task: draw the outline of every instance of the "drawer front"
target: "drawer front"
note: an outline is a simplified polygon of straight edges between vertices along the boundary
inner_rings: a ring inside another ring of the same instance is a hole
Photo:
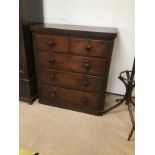
[[[68,37],[66,36],[62,36],[46,35],[42,35],[36,34],[33,36],[34,44],[35,49],[44,50],[53,51],[61,53],[67,53],[68,51]]]
[[[109,41],[97,40],[84,39],[78,38],[71,38],[71,44],[70,49],[71,53],[79,55],[88,56],[105,57],[109,57],[111,54],[111,48],[113,45],[113,43]]]
[[[50,86],[42,85],[40,85],[39,88],[39,98],[43,103],[43,101],[47,102],[44,104],[56,104],[56,106],[59,106],[59,104],[65,104],[65,106],[79,106],[83,108],[92,108],[97,110],[102,109],[103,105],[102,106],[103,101],[103,97],[100,95],[93,93],[87,93],[79,91],[72,90]]]
[[[53,70],[49,69],[40,69],[38,72],[38,78],[40,83],[49,85],[58,86],[71,89],[84,91],[89,92],[99,93],[99,94],[103,93],[104,89],[104,79],[103,77],[99,77],[87,75],[66,72]]]
[[[61,54],[57,54],[46,52],[37,51],[35,52],[36,64],[38,66],[43,67],[51,69],[61,70],[73,72],[88,74],[93,75],[99,75],[104,76],[105,74],[105,72],[107,61],[106,59],[98,58],[91,58],[78,56],[66,55]]]

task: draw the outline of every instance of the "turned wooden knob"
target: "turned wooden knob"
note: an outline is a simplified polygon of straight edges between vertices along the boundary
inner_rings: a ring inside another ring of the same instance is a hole
[[[53,79],[51,80],[55,79],[55,75],[53,74],[51,74],[50,77],[50,79]]]
[[[49,59],[48,62],[49,64],[53,64],[55,61],[55,59],[53,58]]]
[[[50,95],[51,98],[55,98],[56,96],[56,92],[52,92]]]
[[[82,102],[84,103],[88,103],[88,98],[86,97],[82,97]]]
[[[55,42],[53,41],[49,41],[48,44],[49,47],[53,47],[55,44]]]
[[[89,81],[85,80],[84,79],[83,84],[84,86],[88,86],[89,85]]]
[[[87,70],[88,69],[91,67],[91,64],[87,63],[85,63],[84,66]]]
[[[89,52],[91,50],[91,46],[88,44],[86,47],[86,51]]]

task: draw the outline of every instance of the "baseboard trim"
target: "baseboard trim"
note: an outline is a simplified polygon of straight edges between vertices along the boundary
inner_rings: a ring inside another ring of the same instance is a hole
[[[114,95],[123,96],[125,95],[115,93],[107,92],[105,93]],[[132,96],[132,98],[135,98],[135,96]]]

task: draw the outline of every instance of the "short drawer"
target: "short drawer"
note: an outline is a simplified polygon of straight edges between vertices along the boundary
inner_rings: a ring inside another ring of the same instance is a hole
[[[68,72],[52,70],[50,69],[39,69],[38,73],[38,77],[39,83],[56,86],[77,90],[89,92],[99,93],[99,94],[103,93],[105,87],[104,84],[104,79],[103,77],[99,77],[95,76],[81,74]]]
[[[88,108],[88,109],[90,108],[94,110],[99,110],[103,108],[103,97],[100,95],[93,93],[89,93],[78,91],[67,89],[56,87],[44,85],[39,85],[39,100],[44,103],[46,104],[59,106],[63,105],[67,107],[74,107]]]
[[[107,60],[102,58],[93,58],[77,56],[67,55],[61,54],[57,54],[46,52],[36,51],[35,54],[36,64],[38,67],[42,67],[57,70],[62,70],[72,72],[81,73],[86,74],[103,76],[105,75]]]
[[[35,34],[33,35],[34,45],[35,49],[44,50],[53,51],[61,53],[67,53],[68,51],[68,37],[66,36],[61,36],[49,35],[45,35]]]
[[[79,38],[71,38],[71,42],[70,49],[71,53],[79,55],[88,56],[105,57],[110,57],[111,53],[111,49],[113,45],[113,42],[111,41],[95,40]]]

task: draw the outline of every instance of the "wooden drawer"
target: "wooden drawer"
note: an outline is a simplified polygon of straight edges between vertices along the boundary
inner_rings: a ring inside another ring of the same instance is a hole
[[[71,53],[79,55],[88,56],[105,57],[110,57],[111,53],[111,49],[113,45],[113,42],[111,41],[95,40],[86,39],[78,38],[71,38],[71,42],[70,49]]]
[[[60,106],[64,105],[66,107],[77,107],[88,108],[96,110],[99,110],[103,108],[103,97],[100,95],[93,93],[89,93],[78,91],[73,90],[50,86],[43,85],[39,85],[39,99],[42,103],[51,105]]]
[[[93,76],[80,74],[68,72],[52,70],[48,69],[40,69],[38,73],[38,75],[39,83],[56,86],[77,90],[85,91],[90,92],[99,93],[99,94],[103,93],[105,87],[104,84],[104,78],[102,77]]]
[[[61,54],[57,54],[46,52],[37,51],[35,52],[36,64],[39,68],[40,66],[43,67],[51,69],[61,70],[73,72],[88,74],[93,75],[97,75],[104,76],[105,74],[105,72],[107,61],[106,59],[98,58],[91,58],[78,56],[66,55]]]
[[[35,34],[33,35],[34,45],[35,49],[44,50],[53,51],[61,53],[67,53],[68,51],[68,37],[66,36],[62,36],[46,35]]]

